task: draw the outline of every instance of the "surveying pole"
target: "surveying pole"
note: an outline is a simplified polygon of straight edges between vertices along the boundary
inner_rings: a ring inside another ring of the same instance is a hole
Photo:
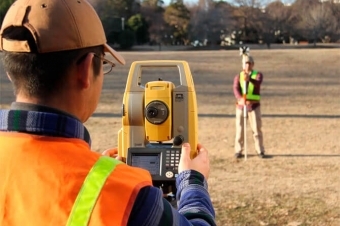
[[[243,109],[244,123],[243,127],[244,131],[244,146],[245,156],[245,160],[247,160],[247,131],[246,127],[247,123],[247,110],[246,101],[247,89],[247,85],[246,76],[244,76],[244,80],[243,83],[244,81],[243,98],[244,102]]]

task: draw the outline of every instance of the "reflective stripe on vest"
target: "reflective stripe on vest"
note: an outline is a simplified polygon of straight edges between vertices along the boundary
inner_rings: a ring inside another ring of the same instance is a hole
[[[256,94],[253,94],[254,88],[254,87],[253,83],[249,82],[248,84],[248,88],[246,98],[248,100],[260,100],[260,95]],[[244,73],[243,70],[240,74],[240,84],[242,89],[242,93],[244,93]],[[251,75],[250,77],[255,80],[258,73],[257,71],[252,71]]]
[[[117,165],[123,163],[111,157],[101,156],[94,165],[91,169],[84,182],[73,206],[66,226],[84,226],[88,225],[89,220],[91,216],[92,212],[100,193],[108,177],[114,170]]]

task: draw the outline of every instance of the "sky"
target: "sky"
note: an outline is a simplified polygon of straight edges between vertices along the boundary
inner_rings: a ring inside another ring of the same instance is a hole
[[[189,4],[193,4],[198,2],[198,0],[183,0],[185,4],[186,3]],[[280,0],[284,3],[291,3],[295,1],[296,0]],[[169,5],[169,4],[171,0],[163,0],[165,5]],[[223,0],[227,2],[232,2],[232,0]],[[268,0],[268,2],[275,1],[273,0]]]
[[[198,0],[184,0],[184,3],[186,3],[190,4],[198,2]],[[171,0],[163,0],[165,5],[169,5],[169,4]]]

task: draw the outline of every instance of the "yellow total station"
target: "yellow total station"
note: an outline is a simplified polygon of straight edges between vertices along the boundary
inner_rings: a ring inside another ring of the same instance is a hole
[[[132,63],[129,72],[123,99],[122,112],[122,126],[118,134],[118,151],[120,156],[126,159],[129,148],[152,148],[152,145],[171,144],[171,147],[179,147],[186,142],[190,143],[192,149],[191,154],[192,159],[197,153],[198,121],[196,95],[192,76],[189,65],[186,61],[169,60],[154,60],[152,61],[136,61]],[[144,87],[141,83],[142,72],[144,68],[151,68],[162,68],[173,67],[178,68],[178,76],[180,76],[180,85],[176,86],[172,81],[148,81]]]

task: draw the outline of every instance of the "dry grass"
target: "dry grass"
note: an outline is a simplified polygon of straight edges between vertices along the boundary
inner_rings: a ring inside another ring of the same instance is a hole
[[[86,124],[92,136],[94,150],[102,151],[117,144],[117,132],[120,127],[120,111],[129,65],[136,60],[169,59],[185,60],[189,62],[193,76],[197,95],[199,119],[199,141],[205,145],[210,152],[211,162],[211,172],[209,180],[209,189],[216,212],[218,225],[291,225],[326,225],[335,226],[340,225],[340,141],[340,74],[339,64],[340,54],[339,49],[330,49],[272,50],[252,50],[256,63],[255,67],[264,73],[262,97],[263,128],[266,151],[270,158],[260,159],[256,157],[250,130],[248,130],[248,161],[235,161],[233,157],[234,149],[234,100],[232,92],[232,82],[234,75],[240,71],[241,62],[237,51],[166,52],[122,52],[127,61],[127,66],[117,66],[113,74],[106,77],[100,104],[94,115]],[[9,85],[2,76],[1,81],[0,104],[6,107],[12,98]]]

